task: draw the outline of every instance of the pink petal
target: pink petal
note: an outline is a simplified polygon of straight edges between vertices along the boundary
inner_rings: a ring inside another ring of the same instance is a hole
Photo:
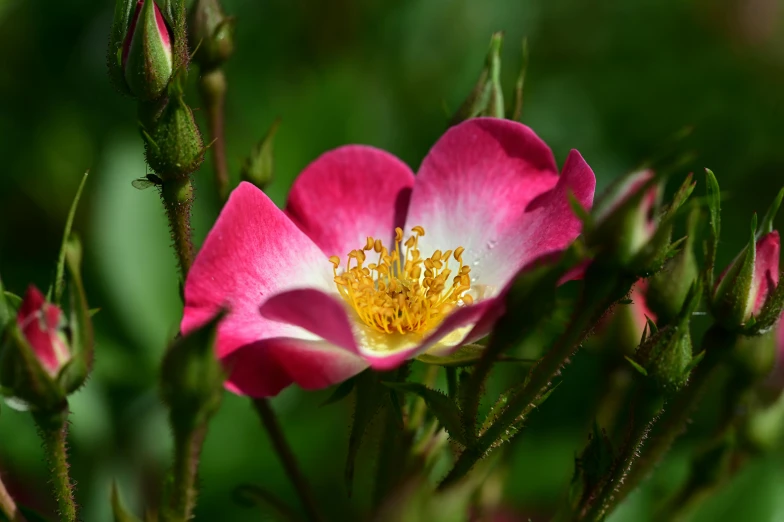
[[[281,337],[267,339],[245,346],[231,353],[224,361],[229,376],[226,388],[235,393],[255,397],[264,397],[273,396],[292,383],[296,383],[304,389],[321,389],[342,381],[362,371],[367,367],[367,363],[355,355],[341,348],[336,347],[325,341],[317,341]]]
[[[17,315],[17,323],[27,341],[33,350],[36,356],[46,370],[52,375],[56,375],[63,364],[68,358],[69,350],[61,338],[59,331],[62,312],[59,307],[46,302],[44,295],[34,286],[30,285],[24,297]]]
[[[754,275],[754,286],[758,288],[753,313],[758,314],[770,293],[778,286],[779,278],[780,238],[777,231],[773,231],[759,239],[756,244],[756,255]]]
[[[427,234],[421,241],[423,254],[436,249],[445,250],[463,246],[466,250],[462,257],[472,269],[471,276],[477,285],[486,285],[499,289],[526,264],[546,253],[563,249],[579,234],[581,226],[571,210],[566,196],[570,190],[585,207],[592,203],[595,180],[591,170],[575,150],[571,154],[559,179],[551,150],[527,127],[512,121],[488,118],[477,118],[465,122],[449,130],[433,148],[422,164],[412,196],[406,228],[422,224]]]
[[[322,250],[328,256],[336,255],[342,259],[352,250],[364,246],[367,236],[379,238],[387,245],[391,240],[395,226],[403,226],[414,178],[410,168],[394,156],[381,150],[366,146],[354,145],[342,147],[324,154],[314,161],[298,176],[290,192],[286,209],[292,219]]]
[[[313,339],[312,335],[297,327],[262,318],[257,310],[272,295],[296,288],[311,288],[332,289],[332,265],[316,245],[260,190],[248,183],[242,183],[232,194],[204,243],[189,273],[185,287],[185,306],[181,329],[187,332],[208,321],[224,306],[230,311],[219,327],[217,346],[218,357],[224,357],[240,347],[266,339],[279,337]]]

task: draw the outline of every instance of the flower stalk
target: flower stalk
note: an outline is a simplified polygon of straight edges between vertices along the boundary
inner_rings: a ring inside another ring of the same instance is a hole
[[[300,469],[292,450],[286,440],[277,417],[268,400],[264,399],[254,399],[253,404],[276,452],[287,475],[299,497],[306,512],[307,517],[310,522],[321,522],[325,520],[318,509],[311,489],[304,475]]]
[[[219,67],[202,73],[199,79],[199,86],[200,94],[204,104],[210,137],[212,142],[211,148],[216,190],[221,202],[225,201],[228,197],[229,189],[229,176],[226,155],[224,114],[227,85],[226,77],[223,69]]]
[[[169,522],[186,522],[192,519],[197,497],[196,483],[200,456],[208,425],[205,423],[191,430],[179,430],[175,428],[175,447],[173,469],[173,487],[170,499],[170,507]]]
[[[66,408],[63,412],[51,414],[38,413],[33,416],[39,430],[47,460],[51,471],[51,481],[53,492],[57,502],[59,515],[62,522],[78,522],[77,506],[74,497],[74,484],[70,477],[67,455],[67,441],[68,425]]]
[[[164,180],[161,190],[161,197],[169,223],[173,244],[182,276],[184,280],[193,262],[194,256],[194,249],[192,239],[192,230],[190,221],[193,198],[193,189],[190,179],[186,178]]]
[[[1,479],[0,482],[0,512],[9,522],[27,522],[25,518],[16,505],[13,499],[10,495]]]

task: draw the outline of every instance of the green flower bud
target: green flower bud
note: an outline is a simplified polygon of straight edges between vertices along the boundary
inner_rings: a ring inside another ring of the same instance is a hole
[[[201,135],[191,110],[183,100],[180,94],[169,99],[159,116],[152,121],[149,126],[143,129],[147,161],[151,168],[165,181],[169,179],[183,179],[199,168],[204,158],[204,148]]]
[[[171,36],[161,13],[154,0],[139,0],[128,27],[128,31],[123,45],[122,64],[124,75],[129,91],[135,96],[143,101],[151,101],[162,97],[172,75],[173,67]]]
[[[250,182],[263,191],[273,179],[274,167],[273,147],[274,139],[280,124],[280,119],[276,119],[265,136],[253,149],[250,156],[244,162],[241,171],[241,176],[242,180]]]
[[[223,369],[217,358],[214,347],[217,325],[223,315],[220,315],[207,324],[175,340],[170,346],[164,358],[161,374],[161,392],[164,402],[169,406],[172,424],[178,430],[186,432],[205,422],[216,412],[221,402],[225,377]]]
[[[219,0],[195,0],[189,15],[189,42],[191,50],[194,54],[193,59],[201,67],[203,72],[219,67],[230,58],[234,50],[234,31],[235,19],[225,15]]]

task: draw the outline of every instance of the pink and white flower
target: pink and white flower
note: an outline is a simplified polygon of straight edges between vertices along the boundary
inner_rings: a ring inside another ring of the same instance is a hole
[[[577,151],[570,152],[560,177],[551,150],[530,128],[512,121],[478,117],[451,128],[432,148],[415,176],[407,165],[389,153],[367,146],[348,145],[322,155],[305,169],[292,186],[285,212],[278,209],[263,192],[244,182],[234,191],[205,242],[186,280],[183,333],[205,323],[224,307],[230,311],[218,329],[217,352],[229,370],[228,387],[236,393],[259,397],[274,395],[293,382],[306,389],[324,388],[369,368],[389,370],[424,352],[442,356],[486,335],[503,311],[503,292],[516,273],[539,259],[563,251],[581,232],[581,224],[569,208],[569,192],[585,207],[591,207],[596,182],[592,171]]]

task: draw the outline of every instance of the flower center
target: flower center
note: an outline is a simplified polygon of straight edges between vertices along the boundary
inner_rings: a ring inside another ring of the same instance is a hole
[[[428,258],[422,258],[418,245],[419,239],[426,234],[422,226],[412,227],[413,234],[403,244],[403,231],[398,226],[395,230],[394,250],[390,251],[383,244],[381,240],[368,237],[365,246],[348,253],[346,267],[342,274],[338,274],[340,260],[336,255],[329,258],[334,267],[334,280],[341,295],[353,308],[365,324],[381,332],[390,333],[426,332],[439,324],[449,312],[457,306],[470,305],[474,299],[467,293],[470,288],[470,267],[463,264],[462,255],[465,249],[461,246],[444,252],[437,250]],[[365,265],[366,256],[371,250],[378,254],[377,262]],[[452,279],[453,272],[449,267],[450,257],[459,264]],[[401,256],[401,243],[405,248],[405,253]]]

